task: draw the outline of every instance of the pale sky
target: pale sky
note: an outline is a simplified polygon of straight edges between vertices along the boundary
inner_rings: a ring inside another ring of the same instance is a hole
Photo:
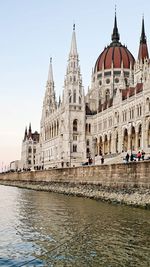
[[[141,28],[142,15],[144,14],[147,39],[150,48],[150,0],[104,0],[106,1],[98,0],[73,0],[0,0],[0,171],[3,163],[3,168],[8,165],[11,161],[20,159],[21,155],[21,145],[24,134],[25,127],[31,122],[33,131],[40,131],[40,122],[42,109],[42,105],[48,73],[49,57],[53,57],[53,70],[56,93],[57,97],[62,93],[64,78],[66,71],[67,62],[71,41],[73,23],[76,23],[76,32],[77,44],[84,87],[86,92],[91,80],[91,71],[95,64],[97,58],[102,51],[110,42],[114,21],[115,5],[117,5],[117,19],[121,42],[126,45],[135,58],[137,58]]]

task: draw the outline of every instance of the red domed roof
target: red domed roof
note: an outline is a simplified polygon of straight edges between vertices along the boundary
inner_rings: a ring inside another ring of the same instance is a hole
[[[104,50],[100,55],[97,60],[95,65],[94,72],[99,71],[101,71],[104,66],[104,69],[110,69],[112,66],[113,64],[113,68],[121,68],[123,62],[123,68],[130,68],[130,63],[132,67],[133,68],[135,60],[133,56],[127,48],[127,47],[122,45],[119,41],[120,37],[118,32],[116,14],[115,15],[115,19],[113,32],[112,37],[112,41],[110,45],[104,49]]]
[[[119,46],[117,45],[111,45],[104,49],[104,50],[100,55],[97,60],[95,66],[95,71],[101,71],[103,66],[104,66],[104,69],[110,69],[112,66],[113,63],[113,68],[121,68],[122,62],[123,64],[123,68],[130,68],[130,64],[132,65],[132,69],[133,68],[135,60],[133,56],[128,49],[120,44]]]

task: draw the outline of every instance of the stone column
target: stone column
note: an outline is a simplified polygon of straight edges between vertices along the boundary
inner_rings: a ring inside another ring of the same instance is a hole
[[[132,137],[130,133],[128,135],[128,146],[127,150],[130,151],[131,149],[131,139]]]
[[[146,148],[146,133],[145,120],[143,120],[142,126],[141,139],[141,149],[145,150]]]
[[[118,152],[122,152],[123,150],[123,140],[124,136],[121,134],[123,133],[119,134],[118,147]]]
[[[116,153],[116,143],[115,132],[112,133],[112,138],[111,151],[112,153]]]
[[[99,140],[98,138],[97,147],[97,154],[99,157],[100,149],[100,145]]]
[[[108,140],[107,138],[108,142],[108,154],[110,154],[110,136],[109,135],[107,136]]]
[[[102,153],[104,156],[105,150],[104,137],[102,139]]]
[[[137,152],[139,148],[138,147],[138,132],[135,132],[135,151]]]
[[[148,145],[148,130],[146,128],[145,135],[145,148],[147,151]]]

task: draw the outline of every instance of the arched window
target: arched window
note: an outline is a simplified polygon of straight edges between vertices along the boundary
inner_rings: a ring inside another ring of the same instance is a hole
[[[91,133],[91,124],[89,124],[89,133]]]
[[[87,140],[87,146],[89,146],[89,140]]]
[[[71,103],[71,90],[69,90],[69,96],[68,94],[69,98],[69,103]]]
[[[59,132],[59,123],[57,119],[57,136]]]
[[[76,118],[73,122],[73,132],[77,132],[77,120]]]
[[[81,104],[81,97],[79,97],[79,104]]]
[[[74,144],[73,147],[73,152],[77,152],[77,145]]]
[[[28,149],[28,153],[32,153],[32,148],[30,146]]]
[[[134,108],[132,108],[132,120],[134,117]]]
[[[129,116],[131,120],[131,109],[129,109],[129,112],[130,116]]]
[[[150,101],[149,97],[147,97],[146,102],[146,111],[149,112],[150,110]]]
[[[73,95],[73,103],[76,103],[76,90],[74,90]]]
[[[142,114],[142,106],[140,104],[140,108],[139,111],[141,117]]]

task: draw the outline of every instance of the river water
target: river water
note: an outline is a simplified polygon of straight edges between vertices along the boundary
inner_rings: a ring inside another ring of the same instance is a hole
[[[150,211],[131,207],[109,204],[98,201],[70,196],[66,196],[59,194],[22,189],[5,186],[0,186],[0,266],[14,266],[18,267],[25,266],[69,267],[86,267],[90,266],[95,267],[120,267],[124,266],[145,267],[150,266]]]

